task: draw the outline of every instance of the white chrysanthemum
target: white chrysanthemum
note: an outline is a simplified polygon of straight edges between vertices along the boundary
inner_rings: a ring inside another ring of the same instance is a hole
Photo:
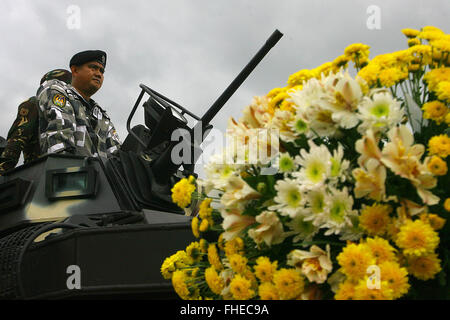
[[[303,213],[306,221],[312,221],[313,225],[318,226],[322,224],[324,213],[326,210],[326,206],[329,201],[327,199],[328,196],[325,190],[325,186],[320,187],[322,188],[318,188],[308,192],[305,196],[307,208]]]
[[[331,160],[330,162],[331,155],[329,151],[325,145],[316,146],[312,141],[309,141],[310,149],[308,153],[304,148],[300,152],[300,156],[298,162],[302,167],[299,172],[292,174],[297,177],[300,182],[308,186],[316,186],[321,184],[325,182],[328,177],[330,173],[331,165]]]
[[[308,125],[308,129],[305,133],[308,137],[312,137],[316,134],[320,136],[335,136],[338,132],[338,127],[336,122],[332,118],[332,112],[323,108],[322,105],[327,98],[327,94],[324,88],[324,84],[320,81],[314,78],[304,83],[302,90],[292,91],[289,94],[295,106],[296,112],[295,118],[291,120],[290,127],[295,128],[297,119],[301,119]],[[296,132],[298,130],[292,129]]]
[[[306,241],[310,241],[317,232],[320,229],[313,225],[314,224],[310,221],[305,220],[305,216],[299,215],[292,220],[285,224],[294,232],[292,233],[296,236],[293,238],[293,242]]]
[[[291,142],[295,141],[298,137],[298,133],[293,130],[291,123],[295,120],[295,115],[291,111],[285,110],[276,109],[274,115],[271,122],[268,126],[268,128],[275,129],[279,131],[279,136],[282,140],[287,142]]]
[[[373,94],[372,97],[364,97],[364,98],[358,107],[359,112],[359,116],[362,121],[361,125],[357,128],[359,133],[364,134],[368,129],[372,129],[375,132],[382,131],[384,132],[401,122],[404,115],[404,111],[399,101],[392,97],[390,93],[386,91],[380,91]]]
[[[323,224],[319,227],[328,229],[325,233],[325,235],[340,234],[344,228],[353,226],[352,222],[350,217],[357,215],[357,211],[352,209],[354,203],[353,198],[349,194],[347,188],[342,189],[341,191],[332,189],[332,194],[327,198],[328,202],[326,206],[326,209],[323,215]]]
[[[297,181],[290,179],[285,179],[283,180],[278,180],[275,186],[277,193],[274,199],[277,204],[270,207],[269,206],[269,210],[274,210],[278,211],[282,215],[289,216],[292,218],[296,217],[303,209],[303,207],[305,200],[300,186]]]
[[[347,171],[349,167],[350,163],[348,160],[343,159],[344,154],[344,150],[341,144],[339,144],[338,148],[333,151],[333,155],[330,159],[331,163],[330,176],[331,179],[341,181],[339,182],[343,182],[346,180],[347,176]]]
[[[299,136],[303,134],[307,135],[309,130],[309,125],[308,121],[303,118],[297,113],[295,117],[292,121],[287,124],[296,135],[297,136]]]
[[[204,167],[206,178],[208,182],[212,183],[213,187],[219,189],[223,189],[226,184],[228,183],[228,179],[233,176],[237,176],[237,172],[238,166],[229,163],[233,161],[230,159],[225,159],[226,156],[224,152],[222,153],[215,154],[210,157],[208,163]]]
[[[295,159],[289,155],[289,153],[285,152],[287,153],[280,153],[275,161],[274,167],[280,171],[278,172],[287,173],[292,172],[296,170],[298,165]]]

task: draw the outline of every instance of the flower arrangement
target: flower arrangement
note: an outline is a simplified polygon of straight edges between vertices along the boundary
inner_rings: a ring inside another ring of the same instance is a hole
[[[191,198],[199,200],[200,206],[193,208],[192,233],[199,239],[168,258],[162,263],[161,272],[165,279],[170,279],[177,294],[184,299],[396,299],[450,298],[449,281],[446,276],[450,274],[450,231],[446,220],[450,210],[450,175],[448,171],[450,148],[450,35],[435,27],[428,26],[419,30],[403,29],[410,48],[370,58],[370,46],[356,43],[347,47],[343,55],[312,70],[301,70],[290,76],[286,87],[273,89],[266,96],[256,97],[244,110],[241,120],[230,119],[228,128],[233,136],[245,135],[252,129],[276,129],[279,134],[278,149],[253,163],[236,161],[236,151],[248,148],[248,139],[241,139],[242,143],[214,156],[205,168],[206,179],[183,179],[173,188],[173,200],[182,207],[191,206]],[[271,166],[277,169],[275,174],[263,174],[263,169]],[[259,140],[258,145],[270,149],[274,146]]]

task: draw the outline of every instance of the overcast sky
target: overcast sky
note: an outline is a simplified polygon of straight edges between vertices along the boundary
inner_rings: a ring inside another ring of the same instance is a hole
[[[201,116],[253,56],[276,28],[285,35],[238,90],[213,121],[215,128],[225,131],[228,117],[240,118],[242,109],[257,95],[264,95],[273,88],[285,86],[288,76],[302,68],[313,68],[342,54],[345,46],[359,41],[371,46],[371,56],[406,48],[406,43],[401,28],[420,28],[427,25],[434,25],[450,33],[450,1],[446,0],[341,0],[337,1],[301,0],[132,0],[128,1],[116,0],[0,0],[0,34],[2,43],[0,53],[0,100],[1,106],[0,135],[5,137],[17,113],[17,106],[36,92],[40,78],[45,72],[57,68],[68,68],[70,58],[79,51],[90,49],[101,49],[107,52],[108,58],[103,87],[93,97],[110,115],[122,140],[126,138],[126,119],[140,91],[138,84],[142,83],[160,92]],[[367,10],[371,5],[380,9],[380,29],[369,29],[366,24],[371,15]],[[142,123],[143,113],[140,109],[132,124]]]

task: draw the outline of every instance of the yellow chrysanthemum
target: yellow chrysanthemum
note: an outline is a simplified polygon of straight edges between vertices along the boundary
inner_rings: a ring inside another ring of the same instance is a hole
[[[246,300],[250,299],[254,296],[255,292],[251,289],[251,281],[240,275],[236,275],[233,279],[230,284],[230,291],[234,299],[239,300]]]
[[[420,219],[426,223],[428,223],[435,231],[442,229],[446,222],[446,219],[442,218],[436,214],[428,213],[424,214],[422,214],[420,215]]]
[[[208,241],[202,238],[201,240],[200,238],[199,244],[200,250],[203,254],[207,254],[208,247],[209,245]]]
[[[438,84],[449,80],[450,78],[450,68],[448,67],[446,68],[439,68],[433,69],[428,72],[424,75],[424,81],[428,83],[428,88],[432,91],[436,91],[437,89]]]
[[[446,101],[448,104],[450,101],[450,81],[445,81],[440,83],[439,83],[436,88],[436,93],[439,100]]]
[[[234,254],[243,254],[244,252],[244,243],[241,237],[236,237],[231,240],[226,242],[224,248],[224,250],[225,252],[228,257]]]
[[[285,88],[275,88],[273,89],[266,95],[269,99],[273,98],[281,92],[285,90]]]
[[[436,253],[432,253],[430,254],[417,257],[413,256],[407,258],[408,265],[407,268],[409,273],[415,277],[421,280],[426,280],[433,279],[437,273],[439,273],[442,269],[440,264],[441,262]]]
[[[201,203],[199,209],[199,217],[202,219],[207,219],[211,217],[211,214],[213,210],[210,205],[212,201],[212,199],[210,198],[205,198]]]
[[[228,257],[229,261],[231,267],[234,272],[242,274],[243,273],[246,271],[248,259],[245,257],[239,254],[234,254]]]
[[[260,284],[258,288],[258,292],[261,300],[279,300],[279,296],[277,292],[276,287],[270,282],[264,282]]]
[[[423,116],[426,119],[430,119],[434,121],[438,124],[440,124],[444,121],[446,116],[448,112],[448,108],[446,105],[439,101],[430,101],[432,102],[428,102],[423,105],[422,110],[424,111]]]
[[[378,289],[374,288],[370,288],[367,284],[367,279],[362,279],[355,287],[355,300],[393,300],[393,291],[385,281],[381,281],[380,288]]]
[[[359,219],[360,223],[360,227],[364,230],[371,236],[379,235],[380,236],[384,234],[387,230],[387,227],[391,219],[389,215],[392,211],[392,207],[388,205],[379,204],[375,204],[371,206],[366,206],[361,212]]]
[[[303,69],[293,74],[289,77],[287,82],[289,86],[289,87],[293,87],[297,85],[302,85],[304,81],[307,81],[315,76],[313,71],[307,69]]]
[[[402,249],[404,254],[407,255],[419,256],[427,254],[433,252],[439,243],[439,238],[438,234],[434,231],[430,225],[420,220],[416,220],[414,221],[407,221],[400,229],[400,231],[397,236],[396,243],[398,247]]]
[[[201,232],[206,232],[208,230],[209,226],[209,220],[205,219],[202,219],[199,228],[200,233]]]
[[[190,295],[190,292],[188,287],[186,283],[186,276],[184,271],[182,270],[178,270],[173,273],[172,280],[172,284],[175,291],[179,296],[181,298],[185,300],[189,299]]]
[[[437,156],[434,156],[428,161],[427,166],[431,173],[436,176],[441,176],[446,175],[447,171],[448,171],[447,164],[447,163]]]
[[[444,209],[448,212],[450,212],[450,198],[447,198],[444,202]]]
[[[450,156],[450,137],[449,137],[445,134],[440,134],[442,135],[435,136],[430,139],[428,143],[429,151],[429,153],[433,155],[437,155],[442,158],[445,159],[449,154]]]
[[[353,62],[356,57],[367,57],[369,56],[369,52],[370,46],[360,43],[356,43],[350,45],[345,48],[344,53],[345,55],[353,60]]]
[[[343,250],[337,257],[337,260],[341,267],[341,272],[345,274],[350,280],[357,280],[363,278],[366,274],[367,268],[371,265],[375,265],[375,259],[370,251],[366,250],[364,246],[353,244],[348,244]]]
[[[300,274],[296,269],[290,269],[282,268],[274,273],[273,282],[281,299],[284,300],[288,300],[293,299],[299,296],[303,292],[304,286],[304,282],[303,278]]]
[[[199,242],[192,242],[185,250],[188,256],[191,257],[194,262],[196,262],[200,261],[202,257],[201,250]]]
[[[191,228],[193,235],[197,238],[201,237],[200,236],[199,229],[199,219],[196,217],[194,217],[191,222]]]
[[[409,41],[407,42],[409,47],[411,47],[415,45],[420,45],[421,43],[420,39],[416,38],[412,38],[407,40]]]
[[[208,260],[211,265],[214,266],[215,269],[220,271],[221,270],[223,269],[223,266],[220,259],[217,249],[216,245],[213,243],[209,245],[208,250]]]
[[[396,261],[395,248],[390,245],[388,241],[382,238],[376,237],[374,238],[368,238],[364,244],[364,246],[368,248],[376,260],[376,265],[386,261]]]
[[[448,39],[436,39],[431,42],[432,47],[440,51],[441,52],[450,52],[450,40]]]
[[[401,31],[405,36],[409,38],[413,38],[417,37],[417,35],[421,32],[418,30],[407,28],[403,29]]]
[[[267,257],[261,256],[256,260],[256,264],[254,267],[255,274],[257,278],[261,280],[261,282],[271,282],[274,274],[277,269],[278,265],[278,261],[271,262],[269,258]]]
[[[165,279],[171,279],[174,271],[178,269],[186,268],[194,262],[192,258],[188,256],[188,255],[184,250],[180,250],[171,256],[165,259],[161,267],[161,273]]]
[[[336,292],[334,298],[337,300],[355,300],[355,286],[354,282],[350,281],[344,281],[343,283],[339,284],[338,290]]]
[[[171,190],[172,194],[172,201],[178,205],[179,207],[184,208],[188,206],[191,202],[191,196],[193,192],[194,192],[196,187],[193,183],[195,179],[192,175],[188,179],[184,178],[177,182]]]
[[[224,284],[222,279],[218,274],[214,267],[210,267],[206,269],[204,274],[206,282],[211,290],[214,294],[220,295],[222,291],[224,288]]]
[[[348,63],[350,59],[349,57],[345,55],[341,55],[334,59],[333,62],[332,62],[336,72],[338,70],[341,68],[346,68]]]
[[[410,287],[407,276],[408,274],[407,270],[399,265],[398,263],[391,261],[385,261],[379,265],[380,269],[381,281],[385,281],[393,293],[393,299],[397,299],[407,293]]]

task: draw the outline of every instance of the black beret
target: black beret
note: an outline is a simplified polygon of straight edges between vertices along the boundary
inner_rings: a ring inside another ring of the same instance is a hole
[[[55,79],[60,80],[68,84],[71,84],[72,79],[72,75],[70,71],[63,69],[56,69],[46,73],[41,79],[40,84],[41,84],[45,81]]]
[[[83,51],[76,54],[71,58],[70,62],[70,66],[74,65],[77,66],[82,65],[82,64],[94,61],[99,63],[103,65],[103,67],[106,67],[106,62],[107,56],[105,52],[100,50],[86,50],[88,51]]]

